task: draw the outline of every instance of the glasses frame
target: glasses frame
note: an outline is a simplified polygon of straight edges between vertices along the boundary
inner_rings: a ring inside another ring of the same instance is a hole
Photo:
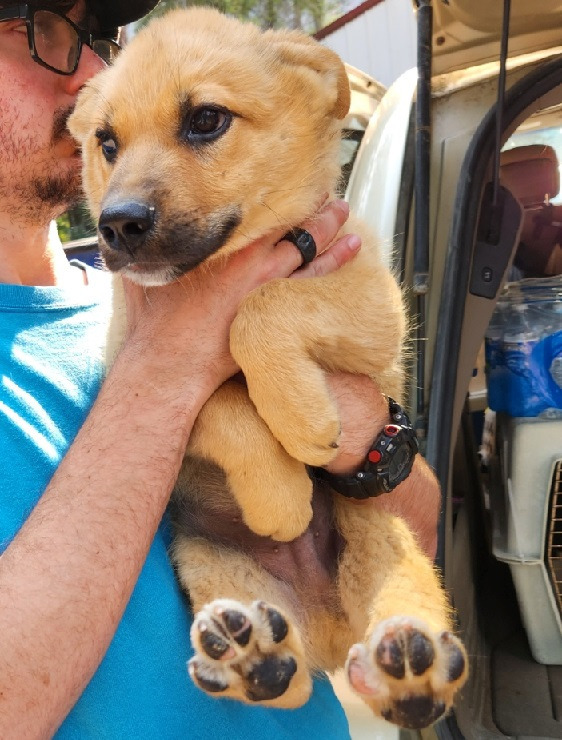
[[[102,36],[96,36],[89,31],[81,28],[63,14],[42,5],[34,5],[26,3],[0,9],[0,21],[22,20],[26,22],[28,45],[31,57],[36,63],[57,74],[69,76],[76,72],[81,56],[83,45],[87,45],[95,53],[94,47],[95,41],[104,41],[110,43],[119,51],[121,47],[114,39]],[[78,40],[78,44],[75,64],[70,71],[63,71],[50,65],[39,56],[36,49],[34,33],[34,14],[38,11],[45,11],[59,17],[67,23],[75,32]]]

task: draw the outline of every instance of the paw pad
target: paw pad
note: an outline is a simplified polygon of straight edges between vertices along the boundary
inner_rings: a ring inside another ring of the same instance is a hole
[[[458,641],[450,631],[442,632],[439,638],[440,645],[447,656],[448,670],[447,678],[450,683],[456,681],[462,676],[466,669],[466,662],[464,654],[459,645]]]
[[[288,631],[288,624],[284,617],[275,609],[262,602],[258,602],[257,606],[264,615],[268,622],[271,630],[272,638],[275,643],[280,643],[287,637]]]
[[[446,707],[443,702],[435,702],[432,697],[426,696],[413,696],[409,698],[396,700],[391,708],[383,709],[382,714],[383,718],[402,727],[410,729],[417,729],[426,727],[436,721],[445,711]]]
[[[383,636],[376,648],[376,659],[379,667],[395,679],[405,679],[407,667],[414,676],[420,676],[426,672],[434,662],[435,652],[431,640],[417,629],[403,628],[390,630]]]
[[[234,653],[226,636],[218,635],[219,629],[215,632],[203,623],[200,627],[200,642],[203,649],[207,655],[215,660],[225,659],[234,655]]]
[[[194,658],[189,663],[189,672],[193,679],[200,688],[209,693],[219,693],[224,691],[228,688],[228,684],[219,678],[218,679],[214,679],[206,675],[204,668],[198,660]]]
[[[218,610],[218,614],[221,618],[230,636],[238,644],[245,647],[249,642],[252,631],[252,624],[243,613],[233,610]]]
[[[297,654],[291,651],[290,642],[296,640],[285,617],[275,608],[263,602],[255,602],[248,607],[227,599],[216,601],[206,606],[196,615],[191,634],[196,653],[189,663],[189,672],[195,683],[203,690],[210,694],[232,696],[250,702],[272,701],[284,696],[290,690],[292,680],[298,670]],[[309,686],[304,683],[302,701],[293,701],[292,706],[300,706],[309,695]]]
[[[385,636],[378,645],[376,651],[376,659],[379,667],[391,676],[397,679],[403,679],[405,675],[405,658],[403,649],[396,639]]]
[[[463,684],[467,674],[466,658],[461,642],[449,631],[435,633],[418,618],[396,617],[379,624],[371,636],[369,642],[353,646],[349,653],[347,664],[348,681],[377,714],[402,727],[410,729],[421,729],[433,723],[446,712],[452,703],[455,691]]]
[[[297,669],[296,661],[293,658],[281,659],[271,655],[266,657],[253,668],[248,675],[248,679],[249,685],[247,691],[247,697],[253,701],[260,701],[273,699],[278,697],[285,693],[289,685],[290,681]]]

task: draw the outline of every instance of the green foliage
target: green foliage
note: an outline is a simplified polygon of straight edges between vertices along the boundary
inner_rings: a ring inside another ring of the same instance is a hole
[[[285,28],[299,29],[312,33],[317,31],[335,18],[343,13],[345,0],[161,0],[158,6],[146,18],[139,22],[138,27],[146,24],[151,18],[160,16],[175,8],[183,8],[195,5],[211,6],[229,15],[254,22],[263,29],[272,28]]]
[[[57,224],[59,236],[62,242],[65,243],[71,240],[70,232],[70,225],[69,216],[67,212],[57,219]]]
[[[57,219],[57,225],[60,238],[63,243],[95,235],[96,229],[85,204],[86,203],[82,203],[66,211],[67,212]]]

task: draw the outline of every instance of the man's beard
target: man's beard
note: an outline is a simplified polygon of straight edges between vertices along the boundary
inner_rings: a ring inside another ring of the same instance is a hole
[[[36,198],[50,210],[60,210],[61,213],[68,208],[75,205],[83,199],[81,184],[79,175],[75,172],[71,172],[64,176],[48,176],[34,179],[31,184]]]
[[[74,143],[66,128],[66,122],[72,110],[71,106],[57,110],[54,115],[48,140],[43,131],[44,142],[26,134],[26,129],[18,128],[18,105],[0,95],[0,104],[2,111],[0,118],[0,150],[2,154],[2,164],[0,168],[0,210],[10,213],[12,220],[34,225],[38,225],[58,217],[69,207],[82,200],[82,195],[79,160],[71,157]],[[27,122],[31,131],[38,123],[33,119]]]
[[[62,175],[58,174],[35,178],[31,183],[36,197],[48,207],[53,208],[59,207],[65,209],[77,203],[83,199],[80,174],[76,170],[72,170]],[[59,143],[72,140],[67,128],[67,121],[73,110],[72,106],[57,110],[54,117],[51,141],[53,148]]]
[[[84,197],[81,185],[81,179],[78,167],[66,168],[64,172],[57,172],[56,162],[50,161],[45,167],[45,173],[39,173],[20,187],[16,184],[14,191],[19,192],[19,201],[22,207],[21,214],[25,220],[31,219],[35,221],[43,214],[50,219],[62,214],[65,210],[81,201]],[[50,145],[53,151],[58,143],[73,142],[66,128],[66,122],[73,109],[69,107],[57,110],[54,117]]]

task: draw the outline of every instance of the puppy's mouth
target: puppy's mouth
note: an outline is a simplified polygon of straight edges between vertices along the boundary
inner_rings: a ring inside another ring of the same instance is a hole
[[[153,287],[162,286],[172,282],[180,277],[189,270],[180,265],[175,265],[159,266],[152,264],[148,265],[138,264],[130,264],[120,269],[119,273],[133,282],[148,287]]]
[[[115,220],[112,229],[108,229],[107,211],[102,212],[99,223],[99,242],[106,265],[111,271],[118,272],[138,283],[145,285],[161,285],[172,281],[196,267],[224,247],[242,220],[242,212],[240,206],[232,205],[205,217],[179,214],[159,216],[148,229],[145,223],[143,228],[133,226],[133,222],[126,228],[117,225]]]

